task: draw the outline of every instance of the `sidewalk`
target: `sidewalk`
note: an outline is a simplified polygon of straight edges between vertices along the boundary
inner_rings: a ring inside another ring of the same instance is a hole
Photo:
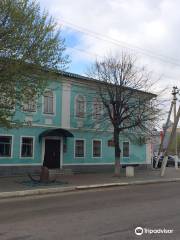
[[[176,181],[180,181],[180,169],[176,170],[173,168],[167,168],[166,172],[164,177],[160,177],[160,173],[159,169],[157,170],[145,169],[147,170],[135,170],[135,177],[129,178],[125,177],[125,171],[123,168],[120,178],[113,177],[113,173],[99,173],[85,174],[63,175],[58,175],[55,183],[44,184],[34,183],[26,176],[20,177],[0,177],[0,198],[32,195],[43,194],[55,193],[60,192],[81,190],[85,189],[101,187],[119,186],[137,184],[146,184],[164,182]]]

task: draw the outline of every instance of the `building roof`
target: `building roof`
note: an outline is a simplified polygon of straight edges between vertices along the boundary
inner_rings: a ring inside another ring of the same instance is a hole
[[[73,78],[78,80],[89,81],[96,83],[104,83],[96,79],[87,77],[88,76],[85,76],[74,73],[63,71],[57,71],[56,73],[61,75],[65,77],[68,77]],[[148,92],[142,91],[143,90],[134,89],[135,91],[147,94],[151,96],[152,98],[157,96],[156,94]],[[128,89],[131,89],[127,87],[125,87]]]

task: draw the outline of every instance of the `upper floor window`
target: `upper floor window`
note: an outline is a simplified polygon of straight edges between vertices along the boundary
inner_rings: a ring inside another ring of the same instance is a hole
[[[0,136],[0,157],[11,157],[12,149],[12,136]]]
[[[53,91],[49,90],[45,92],[44,95],[44,113],[47,114],[53,114],[54,112],[54,98]]]
[[[84,118],[85,117],[85,113],[86,107],[85,97],[84,97],[80,95],[79,94],[76,98],[75,103],[75,107],[76,117]]]
[[[23,104],[23,111],[31,112],[35,112],[36,110],[36,104],[35,100],[29,100],[28,102]]]
[[[102,102],[98,99],[96,97],[93,101],[93,118],[95,119],[99,119],[102,114],[103,108]]]

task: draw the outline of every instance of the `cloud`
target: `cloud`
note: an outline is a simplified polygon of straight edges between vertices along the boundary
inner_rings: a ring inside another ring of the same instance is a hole
[[[78,41],[72,40],[74,44],[70,46],[79,50],[67,49],[72,55],[72,62],[74,65],[88,63],[94,60],[97,56],[103,56],[109,52],[116,53],[120,52],[125,49],[140,57],[140,62],[148,66],[149,70],[152,70],[157,78],[161,77],[160,87],[167,85],[171,88],[174,84],[180,86],[180,49],[179,45],[180,41],[180,30],[179,32],[180,16],[179,12],[180,6],[180,0],[124,0],[75,0],[40,0],[41,6],[46,8],[53,17],[58,21],[59,25],[63,24],[72,31],[66,32],[65,36],[70,39],[73,39],[73,35],[78,36]],[[84,29],[77,33],[77,26]],[[110,39],[117,41],[113,43]]]

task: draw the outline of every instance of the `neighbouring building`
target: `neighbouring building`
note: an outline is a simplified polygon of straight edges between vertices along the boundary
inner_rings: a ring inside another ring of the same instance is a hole
[[[37,171],[43,164],[47,166],[51,169],[71,169],[74,171],[90,171],[98,169],[112,168],[114,163],[114,151],[112,137],[112,129],[101,128],[101,124],[92,124],[95,119],[99,117],[100,112],[102,108],[94,92],[97,84],[101,84],[82,76],[65,72],[61,72],[56,80],[50,80],[44,95],[40,97],[37,103],[33,101],[28,103],[20,110],[16,109],[16,118],[26,123],[23,128],[11,129],[0,128],[0,175],[15,174],[30,171]],[[132,143],[125,135],[120,137],[122,153],[122,164],[135,164],[146,165],[151,163],[151,145],[147,143],[139,144]]]

